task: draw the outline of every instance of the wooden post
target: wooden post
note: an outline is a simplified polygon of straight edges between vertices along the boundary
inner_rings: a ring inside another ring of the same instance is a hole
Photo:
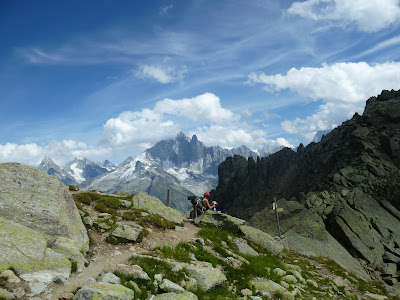
[[[170,207],[170,189],[167,189],[167,207]]]
[[[279,216],[278,209],[279,211],[277,204],[277,200],[275,196],[274,197],[274,201],[275,207],[274,207],[276,212],[276,216],[277,220],[278,228],[279,237],[281,238],[280,226],[279,221]]]
[[[278,233],[280,238],[282,238],[281,235],[280,229],[279,216],[279,212],[283,212],[283,208],[278,208],[277,204],[277,200],[275,195],[274,198],[273,206],[272,210],[269,211],[272,213],[276,213],[277,224],[278,228]]]

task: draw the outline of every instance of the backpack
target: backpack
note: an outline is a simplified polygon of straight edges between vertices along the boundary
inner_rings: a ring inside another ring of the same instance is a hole
[[[197,218],[198,215],[203,213],[206,209],[203,204],[203,199],[202,197],[192,196],[188,196],[188,200],[190,200],[193,207],[193,215],[191,214],[192,219]]]

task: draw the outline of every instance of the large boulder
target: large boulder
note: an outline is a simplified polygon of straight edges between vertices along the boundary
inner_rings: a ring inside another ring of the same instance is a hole
[[[262,231],[253,227],[245,225],[240,226],[240,228],[241,234],[243,234],[245,238],[251,241],[256,244],[260,245],[263,248],[275,254],[279,254],[283,249],[283,245],[277,241],[270,235],[265,232]]]
[[[282,300],[283,299],[290,300],[294,299],[294,297],[286,288],[275,282],[271,280],[268,280],[264,278],[255,278],[249,282],[251,286],[255,288],[255,290],[267,295],[271,298],[271,295],[280,294]]]
[[[0,216],[6,219],[22,225],[41,233],[51,244],[60,236],[68,238],[74,241],[78,248],[84,251],[88,250],[89,241],[86,229],[82,222],[77,208],[68,190],[58,179],[43,172],[28,166],[16,163],[5,163],[0,165]]]
[[[186,268],[188,272],[190,277],[196,279],[199,288],[205,291],[208,291],[216,287],[221,285],[227,281],[225,274],[219,269],[210,267],[200,267],[189,265]]]
[[[117,264],[113,264],[106,268],[106,271],[111,272],[116,272],[121,273],[125,275],[130,276],[137,279],[150,280],[152,280],[151,279],[147,273],[138,265],[133,265]]]
[[[143,209],[148,211],[152,214],[157,214],[162,216],[163,218],[176,224],[181,224],[183,221],[183,215],[178,211],[170,207],[165,206],[158,198],[149,195],[143,192],[140,192],[133,197],[132,202],[134,208],[139,209]]]
[[[0,272],[8,269],[12,267],[20,274],[30,272],[34,272],[42,270],[54,270],[60,273],[65,277],[69,277],[71,269],[71,263],[67,257],[47,247],[47,241],[45,236],[39,232],[9,220],[0,217]]]
[[[235,233],[239,233],[240,231],[240,226],[245,224],[246,222],[247,221],[226,214],[210,210],[205,211],[199,218],[195,220],[195,223],[199,223],[208,226],[210,226],[222,228]]]
[[[158,300],[197,300],[198,298],[196,295],[190,292],[180,293],[175,293],[171,292],[169,293],[165,293],[157,295],[153,298],[151,299]]]
[[[80,300],[95,299],[102,300],[102,299],[106,300],[110,299],[121,300],[129,300],[134,298],[134,291],[123,286],[119,284],[112,284],[104,282],[100,282],[89,285],[84,285],[75,295],[73,299],[76,300]]]
[[[113,241],[124,242],[133,242],[140,241],[142,238],[143,227],[137,224],[132,226],[124,224],[117,222],[117,226],[110,235],[109,239]]]
[[[88,250],[89,238],[73,199],[65,186],[56,178],[30,167],[15,163],[0,164],[0,272],[11,267],[17,269],[19,273],[34,272],[41,270],[54,270],[68,276],[71,269],[69,258],[73,260],[82,261],[82,257],[78,257],[78,251],[84,252]],[[48,247],[54,244],[53,248]]]

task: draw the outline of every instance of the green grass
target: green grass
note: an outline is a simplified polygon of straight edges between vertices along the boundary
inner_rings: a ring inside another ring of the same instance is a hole
[[[176,225],[172,222],[163,218],[162,216],[158,215],[149,214],[146,210],[139,209],[136,209],[132,210],[126,211],[122,213],[122,220],[137,221],[141,226],[152,225],[153,225],[159,228],[164,229],[175,229]],[[149,215],[144,216],[143,217],[142,213],[146,213]]]
[[[73,260],[70,259],[71,263],[71,273],[76,273],[78,269],[77,262]]]
[[[338,276],[344,279],[348,279],[353,285],[355,285],[358,290],[363,291],[367,291],[374,294],[386,295],[387,292],[382,282],[372,280],[366,281],[357,278],[357,276],[347,271],[334,261],[325,257],[319,257],[315,260],[319,263],[325,266],[329,271]]]
[[[79,187],[78,187],[74,185],[69,185],[68,187],[70,191],[79,191]]]
[[[153,284],[154,276],[156,274],[163,274],[163,278],[169,279],[174,282],[179,282],[185,279],[185,269],[177,272],[173,272],[170,265],[168,263],[151,258],[144,258],[134,257],[130,259],[131,265],[136,264],[141,266],[143,270],[147,273],[152,280],[148,281],[140,279],[135,279],[128,275],[129,276],[116,272],[115,274],[121,278],[121,283],[126,286],[128,286],[128,281],[132,280],[137,283],[143,292],[142,295],[138,295],[138,299],[146,299],[148,295],[147,296],[147,291],[151,291],[153,294],[157,294],[158,292]]]
[[[120,214],[114,209],[112,209],[108,207],[102,202],[97,202],[94,208],[99,212],[104,213],[108,213],[114,216],[118,216]]]
[[[212,242],[213,245],[218,246],[216,245],[221,246],[223,241],[229,244],[235,235],[232,233],[223,229],[211,227],[210,228],[206,227],[199,230],[198,235],[204,239],[206,241],[208,240]]]
[[[161,247],[158,247],[154,250],[159,250],[159,251],[162,255],[164,258],[168,258],[183,262],[189,263],[191,260],[189,256],[190,251],[191,252],[192,248],[191,244],[185,243],[186,242],[181,242],[175,247],[173,247],[169,245],[165,245]]]

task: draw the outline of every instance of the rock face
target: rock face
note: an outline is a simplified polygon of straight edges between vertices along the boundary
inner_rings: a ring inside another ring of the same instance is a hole
[[[274,196],[294,201],[307,209],[292,207],[282,213],[284,231],[293,233],[292,236],[312,237],[318,231],[327,239],[329,234],[339,242],[353,256],[376,271],[375,275],[379,275],[388,282],[393,282],[392,278],[399,278],[400,238],[400,133],[400,91],[383,91],[381,95],[368,99],[363,116],[356,114],[352,118],[323,137],[319,143],[312,143],[305,147],[301,144],[296,152],[286,148],[268,157],[256,160],[236,156],[228,159],[219,166],[219,183],[212,196],[218,200],[219,208],[233,215],[249,220],[265,208],[271,209]],[[268,231],[271,226],[257,217],[251,224]],[[307,229],[293,226],[301,220]],[[305,223],[312,215],[316,215],[312,222]]]
[[[66,267],[70,268],[71,263],[68,259],[73,257],[77,260],[81,260],[77,253],[87,251],[89,241],[86,230],[74,202],[65,186],[57,179],[38,170],[24,165],[13,163],[0,164],[0,240],[0,272],[12,266],[22,273],[47,269],[56,270],[64,272]],[[54,250],[47,246],[55,244]]]
[[[148,211],[153,214],[157,214],[161,215],[164,219],[168,220],[177,224],[181,224],[183,222],[183,218],[182,214],[178,211],[172,208],[165,206],[159,199],[142,192],[135,195],[132,200],[134,208],[139,209],[144,209]]]
[[[194,222],[208,226],[212,226],[225,229],[234,233],[239,233],[252,242],[257,244],[275,254],[280,253],[283,249],[283,245],[275,240],[272,236],[265,232],[251,226],[245,225],[246,221],[241,219],[236,218],[229,215],[208,210]],[[247,246],[246,249],[245,245],[241,245],[241,247],[237,246],[236,248],[244,251],[245,248],[248,253],[252,247]],[[255,255],[255,252],[251,252],[251,255]]]

